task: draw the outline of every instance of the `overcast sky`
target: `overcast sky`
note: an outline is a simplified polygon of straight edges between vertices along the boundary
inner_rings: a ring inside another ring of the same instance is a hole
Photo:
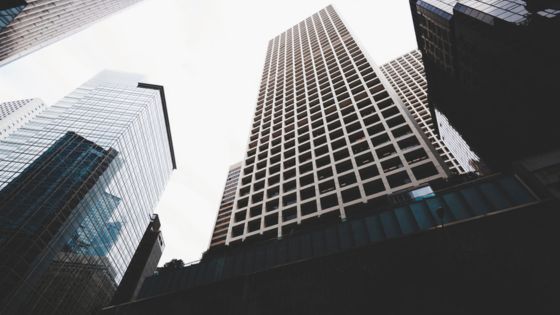
[[[199,259],[208,246],[229,165],[239,162],[244,156],[268,40],[329,4],[333,5],[367,54],[379,65],[416,48],[408,0],[346,0],[342,1],[302,0],[271,1],[267,0],[145,0],[57,43],[0,68],[0,101],[38,97],[51,105],[101,70],[108,69],[145,74],[147,82],[165,86],[178,169],[173,175],[156,211],[160,214],[166,247],[160,265],[173,258],[180,258],[187,262]]]

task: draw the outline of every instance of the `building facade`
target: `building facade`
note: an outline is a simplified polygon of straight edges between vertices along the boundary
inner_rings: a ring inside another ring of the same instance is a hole
[[[346,219],[366,208],[370,209],[377,198],[448,176],[447,168],[376,66],[367,59],[331,5],[269,41],[257,104],[235,199],[226,243],[233,244],[244,241],[282,237],[308,224],[324,221]]]
[[[161,229],[161,225],[158,214],[154,214],[143,236],[116,292],[111,301],[111,305],[125,303],[134,300],[137,296],[144,281],[148,277],[154,274],[164,249],[164,244]]]
[[[236,163],[229,168],[223,195],[220,204],[209,248],[211,249],[220,247],[225,245],[235,196],[237,188],[241,167],[241,163]]]
[[[468,172],[481,172],[480,168],[476,167],[481,163],[480,158],[472,151],[468,145],[449,123],[445,116],[436,109],[436,120],[433,116],[428,105],[428,92],[427,85],[422,58],[420,51],[414,50],[383,65],[380,68],[420,127],[451,171],[457,174],[462,174]]]
[[[162,87],[140,83],[141,76],[103,71],[59,102],[47,109],[0,142],[0,226],[0,314],[87,314],[104,305],[108,304],[122,278],[149,223],[154,209],[172,171],[176,166]]]
[[[560,73],[560,41],[552,40],[560,31],[560,3],[556,1],[537,0],[519,1],[460,0],[410,0],[413,20],[418,46],[422,53],[428,85],[430,108],[439,110],[489,167],[497,170],[509,168],[513,161],[544,153],[558,147],[559,126],[556,122],[556,107],[550,104],[557,104],[556,80],[552,79]],[[494,150],[498,143],[501,150]]]
[[[46,108],[44,103],[38,99],[25,99],[27,100],[22,100],[0,103],[0,140],[4,139],[10,134],[26,123]]]
[[[57,41],[88,26],[93,23],[109,15],[127,7],[141,0],[81,0],[75,1],[53,0],[7,0],[0,4],[0,67],[12,61]]]

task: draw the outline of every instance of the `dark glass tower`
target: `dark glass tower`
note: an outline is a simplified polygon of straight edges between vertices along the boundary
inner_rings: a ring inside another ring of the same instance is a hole
[[[428,94],[427,85],[421,53],[416,49],[381,66],[380,68],[422,130],[426,135],[438,153],[454,174],[462,174],[468,172],[477,172],[481,173],[484,171],[481,167],[482,163],[479,158],[470,148],[457,131],[454,130],[444,115],[435,109],[435,117],[430,110],[428,103]]]
[[[0,292],[0,314],[87,314],[108,303],[120,282],[150,221],[153,211],[169,177],[175,166],[164,98],[163,88],[139,83],[139,76],[104,71],[58,103],[50,107],[0,142]]]
[[[0,4],[0,66],[1,66],[70,35],[109,15],[136,3],[141,0],[75,0],[71,1],[59,0],[2,0]]]
[[[521,1],[459,0],[410,0],[412,14],[419,48],[422,52],[428,83],[430,107],[438,110],[446,116],[449,122],[492,169],[508,168],[512,161],[548,151],[559,147],[560,126],[557,122],[557,82],[554,78],[560,73],[560,41],[556,40],[560,31],[560,5],[559,1],[533,0]]]

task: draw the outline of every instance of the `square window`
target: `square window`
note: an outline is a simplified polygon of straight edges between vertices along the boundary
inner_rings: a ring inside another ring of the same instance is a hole
[[[291,207],[293,208],[286,209],[282,211],[282,221],[285,222],[292,220],[297,218],[297,208],[295,207]]]
[[[245,220],[246,218],[246,210],[242,210],[244,211],[239,211],[235,213],[234,218],[234,222],[240,222]]]
[[[355,188],[352,188],[342,191],[342,198],[344,203],[347,203],[361,198],[361,195],[359,190],[357,187],[353,187]]]
[[[430,177],[438,174],[438,172],[434,165],[431,163],[428,163],[412,168],[412,171],[414,175],[418,180]]]
[[[321,209],[323,210],[328,209],[333,207],[338,206],[338,198],[336,194],[334,194],[321,198]]]
[[[270,227],[278,224],[278,214],[276,213],[274,214],[266,215],[264,219],[265,227]]]
[[[259,218],[249,222],[248,225],[248,232],[253,232],[259,230],[260,230],[261,224],[261,219]]]
[[[356,183],[357,180],[355,175],[353,172],[342,176],[338,178],[339,186],[342,187],[343,187]]]
[[[302,216],[308,215],[313,213],[317,212],[317,205],[315,200],[313,201],[312,201],[302,204],[301,209]]]
[[[300,191],[300,195],[302,201],[303,200],[311,198],[315,196],[315,187],[313,186],[311,187],[309,187]]]
[[[367,195],[371,195],[379,193],[385,191],[385,187],[381,179],[379,179],[363,184],[365,192]]]
[[[411,181],[406,171],[404,171],[388,176],[387,179],[391,188],[394,188],[410,183]]]

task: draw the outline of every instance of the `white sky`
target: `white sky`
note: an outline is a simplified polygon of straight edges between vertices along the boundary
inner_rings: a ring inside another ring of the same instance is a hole
[[[262,0],[145,0],[140,3],[59,42],[0,68],[0,102],[11,100],[39,97],[49,104],[53,104],[101,70],[108,69],[139,73],[146,75],[146,82],[164,85],[166,94],[178,169],[173,175],[156,211],[160,214],[166,247],[160,265],[176,257],[188,262],[199,259],[208,246],[229,165],[239,162],[244,156],[268,40],[331,3],[341,16],[356,39],[378,66],[415,48],[416,44],[408,0],[284,0],[280,1]]]

